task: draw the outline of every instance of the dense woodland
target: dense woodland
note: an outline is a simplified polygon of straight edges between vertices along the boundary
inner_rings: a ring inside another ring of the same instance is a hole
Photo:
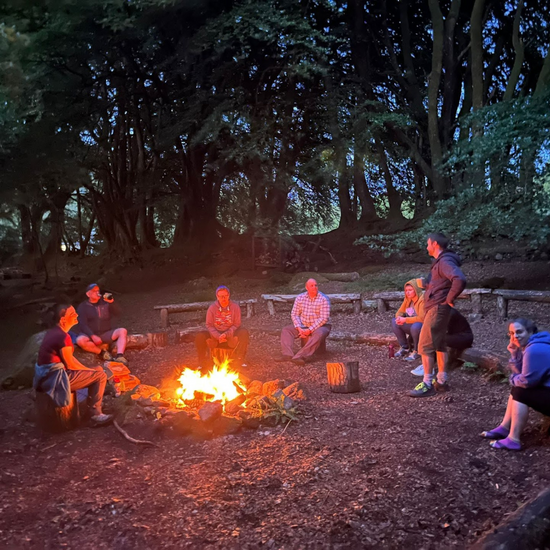
[[[445,229],[462,241],[482,236],[511,238],[541,248],[548,247],[550,202],[549,156],[550,152],[550,31],[547,2],[540,0],[36,0],[7,0],[0,5],[0,170],[2,262],[17,255],[46,258],[63,250],[79,254],[107,253],[130,258],[151,247],[204,247],[237,234],[308,233],[336,230],[373,246],[383,245],[384,233],[401,230]]]

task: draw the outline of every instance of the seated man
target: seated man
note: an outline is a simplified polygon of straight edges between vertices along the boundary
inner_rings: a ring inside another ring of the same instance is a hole
[[[206,316],[206,326],[208,330],[197,333],[195,341],[200,367],[211,368],[213,363],[208,348],[213,349],[219,347],[233,349],[231,359],[236,366],[246,367],[245,359],[249,341],[249,334],[247,330],[241,327],[241,310],[238,304],[230,300],[230,292],[228,287],[221,285],[216,291],[217,301],[209,306]]]
[[[88,300],[80,304],[77,309],[78,315],[78,325],[75,330],[71,332],[71,337],[78,346],[86,351],[99,355],[103,361],[113,360],[128,366],[128,361],[124,356],[127,340],[127,330],[123,328],[111,329],[111,317],[120,315],[120,308],[115,304],[112,294],[106,293],[102,296],[98,285],[94,283],[87,287],[86,295]],[[114,360],[108,350],[115,341],[117,352]]]
[[[457,310],[453,307],[451,308],[445,343],[448,348],[448,360],[447,358],[448,367],[451,367],[460,357],[463,351],[471,347],[473,343],[474,337],[472,330],[466,318]],[[423,376],[423,366],[421,365],[410,372],[419,376]]]
[[[325,341],[331,330],[330,319],[330,301],[326,295],[318,291],[318,286],[315,279],[309,279],[305,284],[306,292],[297,296],[292,309],[291,316],[293,324],[284,327],[281,333],[281,356],[275,358],[276,362],[291,361],[296,364],[303,365],[307,359],[311,358],[315,352]],[[293,343],[296,338],[300,338],[304,344],[298,352],[294,354],[292,348]]]
[[[392,321],[392,328],[397,338],[401,348],[394,356],[398,358],[403,358],[408,361],[413,361],[420,358],[418,351],[418,343],[424,317],[424,303],[423,292],[418,285],[416,279],[412,279],[405,284],[404,289],[405,297],[403,302]],[[409,339],[412,339],[412,351],[410,348]]]
[[[112,419],[112,415],[102,414],[102,400],[107,380],[107,376],[100,366],[94,369],[86,367],[73,356],[74,347],[68,332],[78,321],[78,316],[73,306],[61,305],[56,307],[55,312],[56,326],[47,332],[39,349],[33,385],[36,391],[47,393],[52,399],[56,407],[64,407],[70,404],[71,392],[81,389],[88,388],[88,399],[92,414],[92,420],[97,424],[102,425],[107,423]]]

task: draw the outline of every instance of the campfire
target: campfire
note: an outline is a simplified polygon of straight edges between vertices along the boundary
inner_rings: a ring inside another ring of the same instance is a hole
[[[178,380],[182,386],[176,390],[177,402],[177,407],[182,408],[189,406],[193,407],[199,401],[218,401],[225,405],[246,392],[246,389],[240,384],[239,374],[229,369],[229,361],[225,360],[220,364],[215,364],[214,368],[209,372],[203,375],[198,371],[187,368],[184,368]]]

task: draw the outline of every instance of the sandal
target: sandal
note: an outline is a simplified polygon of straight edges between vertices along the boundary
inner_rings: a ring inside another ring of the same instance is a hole
[[[511,439],[508,436],[507,438],[490,442],[490,446],[495,449],[504,449],[512,451],[520,451],[522,448],[521,443]]]

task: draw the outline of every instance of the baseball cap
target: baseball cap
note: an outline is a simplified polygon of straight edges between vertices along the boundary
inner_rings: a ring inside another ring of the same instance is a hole
[[[99,285],[96,283],[91,283],[93,284],[89,284],[86,288],[86,292],[90,291],[91,290],[96,287],[99,288]]]

